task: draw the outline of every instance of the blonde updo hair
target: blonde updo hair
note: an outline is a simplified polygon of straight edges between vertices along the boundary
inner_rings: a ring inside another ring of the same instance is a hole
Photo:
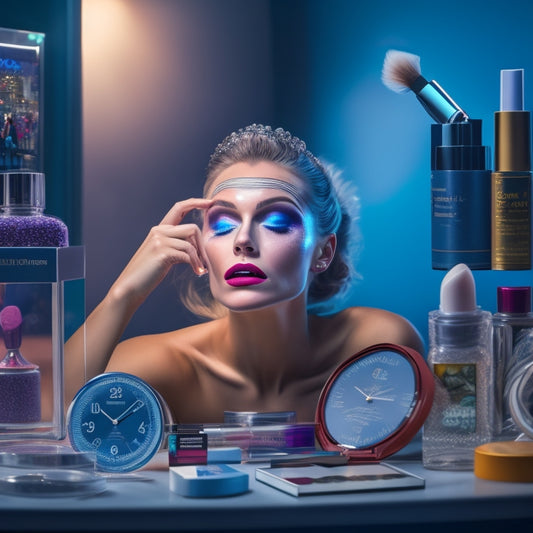
[[[337,172],[314,156],[306,147],[304,142],[281,128],[273,129],[269,126],[253,124],[229,135],[219,144],[209,160],[204,191],[204,197],[217,176],[227,167],[240,162],[269,161],[284,167],[299,177],[308,187],[310,199],[308,203],[311,211],[315,218],[317,229],[321,236],[336,234],[337,244],[335,255],[327,270],[316,275],[308,290],[308,310],[315,313],[324,314],[333,311],[336,303],[347,291],[356,276],[353,266],[352,257],[357,250],[358,230],[356,223],[358,216],[358,199],[348,185],[342,182]],[[214,299],[209,288],[208,277],[191,278],[188,283],[181,284],[181,297],[185,306],[195,314],[208,318],[217,318],[224,315],[228,310]]]

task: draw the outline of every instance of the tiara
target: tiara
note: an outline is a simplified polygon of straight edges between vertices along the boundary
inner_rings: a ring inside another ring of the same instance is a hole
[[[271,126],[254,123],[248,126],[230,134],[217,146],[211,158],[212,159],[222,156],[243,138],[255,135],[264,137],[278,144],[286,146],[291,150],[297,153],[298,155],[303,154],[308,158],[317,166],[321,166],[319,160],[308,150],[304,141],[281,128],[272,129]]]

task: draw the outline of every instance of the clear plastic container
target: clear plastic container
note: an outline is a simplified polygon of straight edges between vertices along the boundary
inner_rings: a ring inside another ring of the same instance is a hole
[[[515,440],[521,433],[512,417],[509,402],[509,392],[513,384],[523,373],[526,367],[533,362],[533,313],[531,313],[531,289],[528,285],[519,287],[498,287],[497,291],[498,311],[493,316],[494,336],[495,379],[496,414],[495,425],[495,437],[499,440]]]
[[[64,361],[64,342],[84,323],[85,311],[85,259],[83,246],[54,247],[33,247],[0,247],[0,400],[0,443],[9,440],[43,439],[60,440],[66,437],[64,395],[64,369],[71,361]],[[20,310],[21,319],[15,320],[5,314],[16,307]],[[85,355],[82,351],[72,356],[83,369]],[[73,386],[81,387],[85,381],[85,375],[74,377],[78,381]]]
[[[429,332],[430,350],[428,356],[428,362],[435,376],[435,395],[432,409],[424,425],[423,438],[423,463],[425,468],[448,470],[473,470],[474,448],[491,440],[493,412],[492,359],[491,350],[492,314],[486,311],[478,310],[473,312],[447,315],[438,311],[432,311],[429,315]]]

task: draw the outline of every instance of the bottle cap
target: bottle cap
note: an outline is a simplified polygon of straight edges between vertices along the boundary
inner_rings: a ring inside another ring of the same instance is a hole
[[[527,286],[520,287],[497,287],[497,304],[498,312],[503,313],[520,313],[522,314],[531,312],[531,287]]]
[[[9,171],[1,173],[0,202],[0,207],[36,207],[44,210],[45,206],[45,177],[44,173],[28,171]]]
[[[526,483],[533,482],[533,442],[529,441],[503,441],[483,444],[475,448],[474,455],[474,473],[477,477],[488,480],[514,482],[522,482]]]
[[[431,170],[485,170],[490,168],[490,147],[482,145],[482,119],[468,119],[468,121],[444,124],[431,124]]]

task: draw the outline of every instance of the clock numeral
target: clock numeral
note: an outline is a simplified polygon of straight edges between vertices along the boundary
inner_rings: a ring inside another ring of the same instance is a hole
[[[98,402],[94,402],[92,403],[91,404],[91,414],[99,414],[100,412],[100,405]]]
[[[84,422],[82,425],[82,427],[86,427],[86,431],[87,433],[91,433],[94,432],[95,428],[95,423],[92,421],[88,422]]]
[[[91,445],[95,448],[99,448],[102,443],[102,442],[101,438],[96,438],[92,441]]]
[[[115,456],[117,455],[119,451],[117,446],[116,445],[112,445],[110,449],[110,453]]]
[[[138,432],[144,435],[146,432],[146,428],[143,420],[138,428]]]
[[[120,387],[111,387],[110,389],[110,393],[109,395],[110,399],[118,399],[122,398],[122,388]]]
[[[377,380],[383,381],[387,381],[389,376],[388,375],[388,371],[383,368],[379,367],[377,367],[373,370],[372,375],[372,377]]]

